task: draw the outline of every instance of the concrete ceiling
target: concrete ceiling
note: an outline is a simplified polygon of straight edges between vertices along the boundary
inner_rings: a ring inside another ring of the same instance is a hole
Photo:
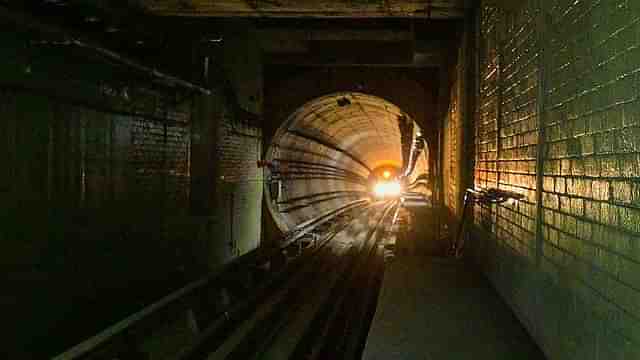
[[[268,17],[313,18],[417,18],[450,19],[464,17],[466,10],[474,6],[475,0],[140,0],[145,10],[158,15],[182,16],[225,17]]]
[[[356,30],[344,28],[305,30],[297,28],[282,28],[264,28],[259,31],[258,38],[261,47],[267,56],[266,61],[271,64],[288,64],[310,66],[388,66],[421,67],[440,66],[443,61],[443,52],[446,47],[443,41],[433,40],[416,40],[414,31],[407,30],[360,29]]]

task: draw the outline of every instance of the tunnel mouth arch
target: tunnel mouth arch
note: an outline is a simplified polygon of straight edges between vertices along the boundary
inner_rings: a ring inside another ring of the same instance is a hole
[[[423,132],[416,121],[400,108],[384,98],[360,92],[335,92],[314,98],[295,109],[278,128],[265,153],[265,163],[270,164],[270,173],[265,184],[265,196],[270,215],[281,232],[287,233],[300,224],[355,201],[371,198],[371,180],[374,170],[384,168],[395,168],[399,174],[403,166],[403,157],[408,156],[413,139]],[[428,173],[428,143],[416,164],[416,168],[409,180]]]

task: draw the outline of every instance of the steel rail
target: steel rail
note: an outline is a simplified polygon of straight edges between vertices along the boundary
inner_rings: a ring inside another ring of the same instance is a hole
[[[196,292],[211,285],[214,282],[224,276],[226,272],[236,266],[241,266],[254,258],[256,253],[250,253],[237,259],[231,264],[202,278],[192,282],[162,298],[156,302],[149,305],[137,312],[119,321],[100,332],[65,351],[53,357],[52,360],[70,360],[83,358],[120,336],[126,336],[128,332],[132,332],[132,329],[138,326],[144,326],[143,323],[161,312],[171,311],[169,308],[179,305],[189,296],[195,296]]]
[[[185,303],[189,302],[193,298],[199,297],[199,292],[221,283],[224,277],[233,272],[238,268],[248,267],[255,262],[261,262],[278,254],[279,249],[259,257],[256,252],[249,253],[235,260],[230,264],[202,278],[192,282],[149,305],[137,312],[121,320],[65,351],[53,357],[53,360],[69,360],[85,358],[95,352],[122,337],[126,337],[131,333],[135,333],[137,328],[146,328],[145,324],[161,314],[172,312],[188,307]],[[362,205],[366,205],[366,201],[357,201],[322,215],[318,218],[306,222],[297,228],[298,234],[287,243],[290,244],[304,236],[314,228],[328,221]]]
[[[282,248],[288,246],[321,225],[330,221],[334,218],[341,215],[350,210],[364,207],[370,202],[369,199],[361,199],[346,204],[338,209],[331,210],[316,217],[300,224],[294,229],[289,232],[289,234],[285,240],[280,246]]]
[[[378,232],[378,226],[370,230],[365,240],[360,244],[353,244],[343,256],[331,256],[325,261],[321,263],[310,264],[304,274],[298,274],[295,280],[291,281],[278,299],[269,305],[269,310],[260,316],[239,340],[229,346],[209,355],[207,358],[231,360],[260,359],[271,348],[273,340],[277,337],[279,332],[289,325],[308,304],[309,296],[317,291],[310,291],[304,284],[318,283],[315,288],[323,286],[326,276],[339,268],[345,273],[350,274],[354,266],[359,265],[361,255],[367,256],[370,250],[378,242],[373,238]],[[379,225],[388,216],[390,206],[385,206],[378,221]],[[383,202],[377,205],[385,205]],[[331,290],[332,286],[326,289]]]
[[[351,321],[352,325],[348,332],[355,334],[346,345],[345,354],[344,359],[361,359],[366,343],[367,336],[377,308],[378,298],[384,273],[385,260],[384,247],[379,244],[386,238],[388,231],[392,231],[398,219],[402,205],[398,200],[390,209],[389,215],[393,213],[387,228],[384,229],[376,244],[370,255],[369,262],[365,273],[368,277],[367,285],[365,288],[366,292],[361,294],[362,301],[353,301],[356,305],[355,310],[360,312]]]
[[[330,359],[337,358],[354,360],[358,358],[356,347],[366,335],[362,330],[367,307],[362,302],[374,300],[372,298],[377,291],[372,282],[377,271],[370,271],[371,263],[382,256],[377,256],[379,249],[378,245],[385,232],[383,228],[388,216],[394,208],[398,207],[398,201],[391,201],[385,208],[382,216],[372,230],[363,253],[355,267],[339,285],[332,297],[327,299],[326,307],[314,325],[309,328],[311,332],[305,342],[300,343],[295,352],[289,359]]]
[[[253,296],[236,304],[226,311],[223,316],[216,320],[207,329],[203,330],[196,343],[183,351],[177,359],[182,360],[194,360],[207,358],[220,347],[231,334],[234,327],[249,318],[256,310],[259,305],[266,302],[269,296],[277,296],[276,302],[285,301],[286,295],[281,294],[295,289],[299,284],[300,288],[304,280],[311,274],[318,264],[318,254],[327,249],[326,246],[341,229],[329,234],[309,255],[314,257],[312,262],[306,261],[308,257],[302,258],[297,258],[292,265],[276,275],[272,281],[262,286]],[[284,288],[279,291],[280,295],[275,295],[270,290],[285,282]]]
[[[52,359],[57,360],[78,359],[92,357],[96,352],[101,353],[106,346],[129,342],[129,335],[137,334],[134,341],[139,341],[141,330],[146,329],[157,321],[157,316],[163,316],[191,308],[190,302],[202,296],[201,291],[206,291],[223,280],[226,275],[260,260],[256,253],[252,253],[235,261],[229,266],[200,280],[194,282],[167,296],[159,301],[124,319]],[[345,224],[325,230],[325,238],[314,248],[305,251],[305,255],[297,258],[288,266],[278,271],[248,297],[234,303],[234,307],[218,312],[218,317],[206,323],[194,345],[184,350],[180,359],[200,359],[217,343],[224,340],[225,335],[237,324],[245,318],[266,297],[276,291],[283,282],[288,282],[303,266],[311,266],[312,262],[307,262],[308,256],[314,256],[329,243],[338,232],[345,228]],[[367,200],[358,200],[314,218],[299,225],[290,238],[271,253],[267,253],[264,258],[271,258],[287,247],[319,227],[336,219],[344,219],[344,216],[356,211],[359,213],[384,203],[371,203]],[[120,354],[122,349],[115,347],[116,354]]]
[[[226,360],[236,360],[259,359],[263,353],[269,349],[274,339],[278,334],[290,321],[291,317],[298,313],[305,304],[305,299],[309,293],[308,285],[322,282],[324,275],[334,270],[339,264],[339,259],[335,257],[330,256],[324,261],[318,256],[318,262],[307,267],[307,272],[298,276],[297,281],[291,282],[281,296],[269,310],[268,314],[255,323],[248,334],[224,358]],[[327,253],[323,255],[331,255]]]

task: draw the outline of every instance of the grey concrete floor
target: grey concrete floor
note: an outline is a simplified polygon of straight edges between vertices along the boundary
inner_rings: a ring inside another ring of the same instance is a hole
[[[490,285],[488,281],[473,267],[454,260],[412,256],[397,257],[387,265],[377,308],[363,355],[364,360],[387,360],[400,359],[404,360],[512,359],[524,360],[545,358],[512,312]]]

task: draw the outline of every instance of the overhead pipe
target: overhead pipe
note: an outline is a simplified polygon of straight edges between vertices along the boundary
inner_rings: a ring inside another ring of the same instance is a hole
[[[278,179],[286,179],[290,176],[299,177],[312,177],[319,176],[346,181],[359,184],[366,186],[367,183],[361,179],[328,172],[316,172],[308,171],[310,172],[300,171],[290,171],[286,172],[281,172],[280,175],[284,175]]]
[[[352,191],[346,190],[342,190],[338,191],[332,191],[310,194],[306,195],[297,197],[289,198],[287,200],[278,202],[278,204],[288,204],[300,201],[308,200],[324,196],[330,196],[340,194],[349,194],[353,195],[362,194],[368,194],[368,192],[366,191],[350,190]]]
[[[104,113],[129,117],[135,117],[150,122],[165,124],[169,126],[182,127],[188,126],[188,123],[182,122],[131,110],[121,110],[106,106],[95,101],[90,101],[52,93],[49,89],[26,86],[19,84],[0,84],[0,89],[6,90],[23,92],[32,94],[45,96],[50,99],[61,103],[93,110]]]
[[[317,175],[313,176],[302,176],[284,177],[278,180],[285,181],[291,181],[306,180],[304,181],[313,180],[334,180],[346,182],[355,184],[363,186],[365,186],[362,182],[353,180],[353,179],[346,178],[334,176],[324,176]]]
[[[319,175],[337,177],[346,179],[350,179],[357,182],[361,183],[364,185],[368,183],[368,179],[358,176],[351,175],[351,174],[315,168],[300,168],[294,167],[289,169],[285,171],[281,171],[280,174],[308,175]]]
[[[338,178],[346,180],[348,179],[361,184],[366,184],[366,179],[360,176],[356,176],[349,174],[342,173],[326,169],[318,169],[292,168],[290,171],[288,167],[283,169],[279,161],[267,161],[261,160],[257,162],[257,167],[267,167],[271,172],[271,176],[273,180],[279,180],[284,179],[283,175],[299,175],[324,176]]]
[[[301,138],[318,144],[326,147],[335,151],[343,154],[350,158],[357,163],[362,166],[370,172],[373,170],[361,159],[352,153],[346,150],[341,148],[336,145],[312,135],[296,130],[292,129],[288,129],[287,132],[288,133]]]
[[[328,169],[329,168],[310,166],[312,165],[303,165],[295,164],[287,167],[288,170],[293,171],[303,171],[318,172],[334,174],[335,175],[361,179],[365,181],[368,179],[358,174],[356,174],[342,170]]]
[[[309,161],[276,158],[272,161],[278,161],[282,163],[294,164],[294,166],[299,164],[302,165],[307,165],[312,167],[316,167],[320,168],[327,169],[338,172],[343,172],[355,176],[360,177],[366,180],[367,178],[358,173],[352,171],[344,168],[324,163],[313,162]]]
[[[357,177],[352,175],[328,170],[308,168],[297,168],[288,168],[284,170],[279,171],[278,174],[287,174],[304,175],[308,174],[315,175],[327,175],[339,177],[355,179],[360,180],[364,180],[360,177]]]
[[[106,58],[145,74],[153,78],[159,79],[171,85],[178,86],[207,95],[211,95],[211,90],[202,87],[176,77],[164,73],[157,70],[138,63],[123,56],[111,50],[76,39],[72,38],[61,41],[45,41],[35,42],[35,44],[45,45],[66,46],[74,46],[93,51]]]
[[[336,160],[334,158],[324,153],[315,152],[310,150],[299,147],[280,144],[276,142],[271,145],[274,149],[278,149],[284,151],[303,154],[313,156],[311,157],[332,161]]]
[[[317,204],[333,200],[341,199],[346,198],[358,198],[362,199],[364,197],[353,194],[342,194],[319,199],[308,202],[301,205],[290,206],[290,207],[280,210],[281,213],[288,213],[302,209],[310,207]]]
[[[68,32],[56,26],[46,24],[32,16],[23,12],[12,10],[4,6],[0,5],[0,20],[14,24],[19,27],[22,26],[36,30],[42,33],[54,34],[59,36],[66,40],[51,42],[44,41],[40,44],[60,45],[65,46],[76,46],[82,48],[91,50],[110,60],[117,62],[123,65],[144,73],[152,77],[163,80],[170,84],[182,87],[208,95],[212,94],[211,90],[202,87],[185,80],[166,74],[157,70],[138,63],[106,48],[80,40],[69,35]]]

